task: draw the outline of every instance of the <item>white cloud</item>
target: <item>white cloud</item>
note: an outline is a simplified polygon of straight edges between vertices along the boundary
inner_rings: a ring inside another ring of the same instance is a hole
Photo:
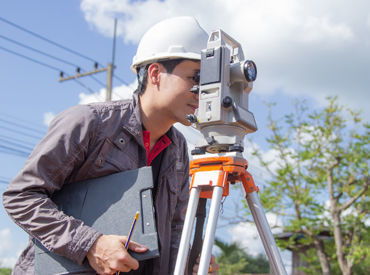
[[[156,0],[141,1],[119,0],[102,1],[96,0],[83,0],[80,5],[86,19],[92,27],[107,36],[112,36],[113,17],[119,17],[118,31],[126,43],[137,43],[145,30],[155,22],[168,17],[183,15],[193,15],[208,32],[219,27],[241,42],[246,57],[254,59],[258,65],[259,76],[255,85],[255,92],[262,93],[267,95],[278,90],[294,96],[308,95],[321,103],[326,96],[339,95],[342,102],[354,108],[362,108],[367,111],[367,103],[370,99],[367,81],[370,74],[370,31],[369,1],[360,1],[355,4],[345,1],[328,0],[323,2],[318,0],[306,2],[291,0],[276,1],[272,0],[263,0],[259,1],[245,0],[226,1],[218,0],[191,1],[169,0],[160,1]]]
[[[0,267],[13,268],[17,260],[17,258],[15,257],[1,257],[0,260]]]
[[[56,115],[52,112],[46,112],[48,113],[44,113],[43,118],[44,120],[43,121],[44,125],[49,126],[50,122],[53,120]]]
[[[332,220],[331,210],[331,206],[330,201],[329,199],[324,202],[324,209],[325,209],[322,215],[319,216],[320,219]],[[341,212],[341,218],[343,219],[348,216],[352,215],[356,217],[358,216],[358,211],[352,206],[348,207],[348,208]],[[370,225],[370,218],[366,218],[366,219],[364,222],[365,225],[368,226]],[[327,222],[326,225],[328,225]]]
[[[7,228],[5,229],[0,230],[0,238],[2,246],[1,244],[0,248],[0,255],[2,255],[6,253],[12,246],[11,241],[11,234],[10,229]]]
[[[232,242],[238,243],[245,251],[254,256],[261,254],[266,254],[260,237],[257,230],[255,223],[240,223],[233,227],[230,227],[228,231],[232,238]],[[267,213],[266,217],[271,227],[276,226],[282,226],[282,221],[275,214],[271,213]],[[285,267],[288,268],[291,266],[291,253],[288,251],[281,251],[281,254]],[[279,228],[273,228],[272,231],[273,234],[281,233],[283,229]]]
[[[112,100],[128,99],[132,97],[133,93],[137,86],[137,81],[135,81],[129,85],[124,84],[120,86],[114,87],[112,91]],[[79,96],[80,99],[79,104],[86,104],[94,102],[101,102],[105,101],[106,95],[106,89],[102,88],[99,93],[89,94],[84,93],[80,93]]]
[[[240,244],[240,246],[244,248],[246,251],[254,256],[256,256],[259,254],[264,254],[264,249],[260,238],[257,231],[255,224],[249,223],[241,223],[229,229],[229,232],[232,237],[232,242],[236,242]]]
[[[244,146],[245,150],[243,154],[248,161],[249,166],[248,171],[252,174],[256,181],[256,177],[259,182],[264,182],[267,180],[271,179],[271,175],[266,168],[261,165],[259,159],[255,156],[253,156],[253,151],[256,150],[260,152],[263,161],[269,163],[269,170],[274,174],[276,174],[277,169],[282,167],[281,154],[278,150],[274,149],[263,150],[258,144],[246,138],[244,140]],[[284,153],[291,153],[286,156],[287,160],[290,164],[294,164],[295,160],[291,156],[297,153],[295,151],[293,148],[286,148]]]
[[[106,94],[105,89],[100,89],[100,92],[98,93],[88,94],[84,93],[80,93],[79,96],[79,100],[80,98],[79,104],[86,104],[96,102],[101,102],[105,101]]]
[[[12,268],[16,262],[17,259],[22,249],[26,246],[24,245],[26,244],[15,241],[9,228],[4,228],[6,229],[0,229],[0,266],[3,267],[8,267]]]
[[[325,17],[308,17],[302,25],[303,29],[301,35],[302,41],[310,43],[317,42],[321,42],[325,40],[339,39],[343,41],[350,41],[354,36],[350,27],[343,23],[335,24],[331,22],[329,18]]]

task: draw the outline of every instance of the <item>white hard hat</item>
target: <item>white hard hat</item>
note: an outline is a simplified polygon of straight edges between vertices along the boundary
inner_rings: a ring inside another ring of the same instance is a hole
[[[157,61],[182,58],[200,60],[201,58],[201,50],[207,47],[208,33],[202,28],[194,17],[182,16],[184,17],[175,17],[164,20],[151,27],[142,37],[138,46],[137,52],[133,59],[133,62],[131,66],[132,72],[137,73],[136,68]]]

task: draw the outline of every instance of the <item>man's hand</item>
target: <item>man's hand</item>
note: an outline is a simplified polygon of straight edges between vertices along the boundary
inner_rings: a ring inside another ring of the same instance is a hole
[[[127,236],[107,235],[102,235],[97,239],[87,253],[87,257],[90,264],[93,269],[99,274],[112,274],[118,271],[127,272],[138,269],[139,265],[138,261],[130,256],[124,246],[127,240]],[[145,252],[148,248],[135,242],[130,241],[129,245],[129,249],[135,252]]]
[[[215,275],[219,274],[218,273],[219,266],[216,264],[215,257],[213,254],[211,257],[210,264],[208,272],[208,274]],[[200,258],[199,256],[196,261],[196,264],[194,265],[192,274],[195,275],[197,274],[199,268]]]

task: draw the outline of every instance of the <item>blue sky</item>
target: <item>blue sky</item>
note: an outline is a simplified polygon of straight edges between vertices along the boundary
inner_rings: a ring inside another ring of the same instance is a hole
[[[259,129],[251,138],[268,154],[265,138],[268,132],[266,128],[266,117],[267,109],[263,102],[277,102],[275,116],[280,117],[292,108],[292,102],[296,99],[307,99],[311,107],[322,108],[325,96],[338,95],[340,102],[356,110],[363,109],[365,120],[369,119],[369,97],[368,81],[370,73],[370,4],[366,1],[355,0],[350,3],[346,1],[297,1],[291,0],[275,1],[271,0],[259,1],[226,0],[182,1],[177,0],[151,1],[100,1],[96,0],[72,1],[25,1],[13,0],[0,3],[0,17],[38,34],[95,60],[103,67],[112,60],[113,17],[119,18],[115,60],[116,66],[115,75],[131,87],[114,78],[115,99],[129,96],[134,86],[135,77],[129,68],[141,35],[150,25],[166,17],[182,15],[194,15],[207,31],[221,28],[242,43],[245,56],[256,61],[259,74],[250,97],[250,109],[255,115]],[[93,79],[88,77],[80,80],[98,94],[92,97],[87,90],[73,81],[58,83],[59,73],[55,71],[0,49],[0,69],[1,81],[0,104],[0,136],[7,141],[0,141],[0,145],[7,146],[12,142],[32,148],[46,131],[45,114],[53,115],[71,106],[96,99],[99,94],[104,94],[103,86]],[[93,62],[68,52],[43,41],[0,20],[0,46],[61,69],[66,73],[75,74],[75,68],[28,50],[7,40],[12,39],[77,65],[86,71],[93,69]],[[5,265],[11,265],[27,239],[26,234],[14,224],[1,208],[0,213],[0,244],[0,260]],[[6,188],[6,181],[12,179],[21,169],[26,158],[0,151],[0,193]],[[105,72],[94,76],[104,84],[106,80]],[[194,140],[194,132],[185,131],[190,140]]]

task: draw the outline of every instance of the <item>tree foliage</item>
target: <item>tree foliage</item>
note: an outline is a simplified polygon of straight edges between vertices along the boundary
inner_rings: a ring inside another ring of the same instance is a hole
[[[0,266],[0,275],[10,275],[12,271],[12,269],[8,268],[6,268],[2,267],[2,269]]]
[[[258,255],[257,257],[253,257],[242,249],[239,245],[235,243],[229,244],[225,243],[220,240],[216,239],[215,244],[221,249],[221,253],[216,259],[219,266],[218,274],[223,275],[229,275],[251,273],[269,273],[269,264],[266,258],[262,255]]]
[[[363,122],[359,114],[338,104],[336,98],[329,98],[327,106],[319,111],[310,111],[305,102],[298,102],[293,113],[287,115],[281,120],[274,119],[271,113],[273,105],[269,105],[269,127],[271,131],[271,135],[267,140],[276,157],[273,162],[266,161],[260,151],[255,149],[254,153],[259,159],[261,164],[269,171],[271,176],[266,188],[261,193],[261,199],[266,210],[272,211],[284,217],[284,230],[295,233],[288,243],[278,242],[280,246],[291,247],[305,245],[315,252],[309,257],[308,262],[319,264],[322,274],[329,274],[339,269],[344,274],[352,274],[354,269],[361,269],[369,252],[369,227],[366,223],[369,219],[369,202],[368,198],[369,174],[369,124]],[[329,232],[332,239],[326,240],[319,236],[324,232]],[[297,236],[306,236],[297,242]]]

